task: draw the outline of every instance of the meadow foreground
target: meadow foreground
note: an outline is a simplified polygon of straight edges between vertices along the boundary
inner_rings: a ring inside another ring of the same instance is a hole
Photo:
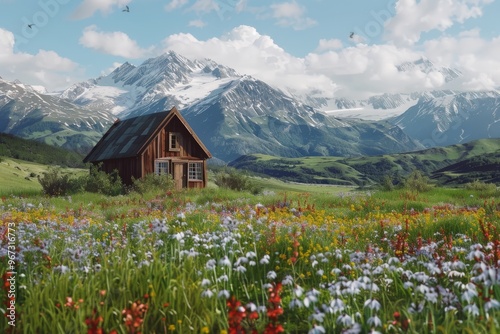
[[[462,191],[419,193],[398,191],[351,195],[269,194],[259,197],[235,193],[229,196],[215,189],[199,192],[170,192],[152,197],[122,196],[89,200],[68,197],[50,198],[3,197],[0,203],[0,255],[2,280],[1,311],[6,314],[0,321],[1,331],[8,333],[377,333],[496,333],[500,331],[500,202],[498,196]]]

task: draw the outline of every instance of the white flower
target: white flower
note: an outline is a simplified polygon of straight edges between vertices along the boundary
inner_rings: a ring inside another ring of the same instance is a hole
[[[214,259],[209,259],[206,264],[205,266],[207,270],[213,270],[215,268],[216,264],[216,260]]]
[[[266,254],[266,256],[265,254],[261,260],[260,259],[260,264],[269,264],[270,256]]]
[[[212,290],[208,289],[207,289],[203,291],[202,290],[201,297],[203,297],[210,298],[214,296],[214,292]]]
[[[293,277],[291,275],[287,275],[282,281],[282,285],[286,286],[288,285],[292,285],[293,283]]]
[[[251,251],[250,251],[246,253],[246,257],[250,259],[252,258],[256,258],[257,256],[255,252]]]
[[[345,310],[344,302],[340,299],[336,298],[330,302],[330,305],[333,311],[333,313],[339,313]]]
[[[316,312],[310,316],[309,320],[313,320],[319,322],[323,322],[324,320],[325,314],[320,312]]]
[[[219,282],[227,282],[229,280],[227,275],[223,274],[225,275],[220,276],[217,280]]]
[[[289,308],[291,309],[296,308],[301,308],[303,306],[302,302],[298,299],[295,298],[291,300],[289,304]]]
[[[229,299],[230,295],[230,292],[227,290],[221,290],[218,294],[218,298],[220,298]]]
[[[345,314],[340,315],[336,320],[337,324],[340,324],[346,327],[351,326],[353,323],[352,318],[348,315],[344,313]]]
[[[368,308],[372,310],[378,311],[380,309],[381,305],[377,300],[372,298],[365,301],[364,306],[366,308]]]
[[[310,334],[315,334],[326,333],[325,328],[322,326],[318,325],[314,325],[314,327],[307,333]]]
[[[465,273],[456,271],[454,270],[453,270],[449,272],[448,275],[449,278],[460,277],[464,277],[465,275]]]
[[[228,258],[227,256],[223,256],[225,257],[219,260],[219,265],[222,266],[231,266],[231,262]]]
[[[202,286],[204,287],[210,285],[211,283],[210,279],[208,279],[204,278],[201,283],[201,287]]]
[[[378,327],[382,326],[382,322],[380,318],[376,315],[374,315],[367,320],[367,324],[373,327]]]
[[[241,266],[239,266],[235,268],[234,267],[234,271],[241,273],[244,273],[248,270],[245,267],[240,265]]]
[[[499,309],[500,307],[500,302],[496,300],[492,299],[489,300],[489,301],[484,304],[484,306],[485,312],[489,312],[490,309]]]
[[[269,271],[267,274],[267,279],[271,280],[275,280],[277,276],[276,272],[274,271]]]
[[[297,285],[296,286],[294,290],[294,292],[295,296],[300,297],[301,297],[304,291],[304,290],[301,286]]]
[[[463,308],[465,312],[474,316],[479,316],[479,308],[474,304],[469,304]]]

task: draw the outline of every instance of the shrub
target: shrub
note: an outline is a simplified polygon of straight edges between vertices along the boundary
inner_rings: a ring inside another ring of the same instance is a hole
[[[137,192],[140,194],[144,194],[147,192],[162,191],[166,191],[174,189],[174,182],[171,175],[164,175],[148,174],[140,179],[132,179],[133,183],[132,186],[132,190]]]
[[[101,170],[101,165],[91,165],[89,175],[82,177],[79,181],[79,187],[86,191],[95,193],[99,193],[111,196],[116,196],[124,193],[124,186],[120,177],[117,170],[116,170],[109,174]]]
[[[389,175],[385,174],[380,183],[380,188],[385,191],[392,191],[394,188],[394,184],[392,179]]]
[[[216,185],[223,188],[227,188],[232,190],[243,191],[248,191],[254,194],[259,194],[260,190],[250,179],[247,175],[232,168],[226,168],[214,174],[214,181]]]
[[[429,182],[429,178],[423,174],[422,173],[422,172],[418,170],[414,170],[414,171],[410,173],[403,183],[403,187],[412,190],[419,192],[424,192],[429,190],[433,187],[432,186]]]
[[[477,179],[472,182],[465,184],[465,189],[473,191],[476,191],[484,193],[494,193],[498,190],[497,189],[496,185],[492,183],[486,183],[482,181],[477,180]]]
[[[60,167],[49,167],[48,171],[43,173],[42,177],[38,176],[38,180],[42,187],[44,194],[51,196],[59,196],[69,194],[72,190],[72,183],[70,179],[68,174],[62,174]]]

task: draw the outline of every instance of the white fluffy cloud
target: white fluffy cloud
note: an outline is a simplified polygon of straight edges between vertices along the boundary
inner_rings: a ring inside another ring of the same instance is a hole
[[[124,7],[129,4],[133,0],[84,0],[77,8],[73,13],[72,16],[75,19],[84,19],[92,16],[95,12],[100,12],[105,15],[110,13],[115,7],[120,9]]]
[[[88,48],[94,49],[102,53],[129,58],[140,58],[146,56],[148,52],[148,50],[143,49],[138,46],[136,41],[132,40],[128,35],[122,32],[102,32],[98,31],[96,26],[93,25],[85,28],[82,35],[79,40],[80,44]]]
[[[494,0],[420,0],[397,0],[395,8],[395,15],[385,22],[385,27],[388,38],[399,45],[412,45],[416,43],[420,40],[421,33],[434,30],[445,31],[456,23],[463,23],[465,20],[481,16],[483,6]]]
[[[56,52],[52,51],[40,50],[35,54],[24,53],[15,51],[15,39],[12,32],[0,28],[0,68],[2,68],[2,76],[6,79],[11,81],[17,79],[24,83],[28,83],[34,85],[41,85],[50,90],[60,89],[65,88],[76,79],[74,75],[78,75],[81,71],[77,64],[66,58],[59,56]]]
[[[306,10],[304,6],[300,6],[296,1],[290,1],[292,2],[287,2],[272,4],[271,5],[272,14],[273,18],[277,20],[277,24],[281,26],[287,27],[291,27],[297,30],[305,29],[314,25],[318,22],[310,18],[305,16]]]
[[[198,40],[192,34],[181,34],[171,35],[163,41],[164,47],[162,51],[173,50],[189,58],[209,58],[221,64],[234,68],[241,74],[247,74],[283,89],[288,88],[298,92],[303,92],[312,87],[322,87],[325,92],[333,92],[335,84],[322,73],[308,73],[304,59],[294,57],[275,44],[271,37],[259,34],[255,28],[247,26],[239,26],[219,38],[212,38],[205,41]]]
[[[165,10],[170,11],[180,8],[187,4],[187,2],[190,0],[172,0],[166,5],[164,6]]]
[[[500,84],[500,60],[496,55],[500,54],[500,38],[489,41],[481,39],[476,31],[465,32],[456,38],[445,37],[425,43],[421,48],[417,49],[389,44],[370,45],[359,43],[345,47],[339,40],[320,40],[315,51],[301,58],[289,54],[275,43],[271,37],[259,34],[255,28],[248,26],[239,26],[219,38],[211,38],[207,40],[199,40],[190,34],[180,34],[172,35],[165,39],[162,51],[173,50],[189,58],[208,58],[235,69],[241,74],[248,74],[280,88],[298,93],[304,93],[314,91],[328,97],[364,98],[376,94],[406,92],[412,92],[424,89],[428,90],[449,88],[464,89],[491,89]],[[424,70],[417,67],[403,71],[397,68],[402,64],[416,61],[423,58],[428,59],[438,66],[462,69],[463,77],[455,82],[453,86],[446,82],[443,74],[436,70]]]

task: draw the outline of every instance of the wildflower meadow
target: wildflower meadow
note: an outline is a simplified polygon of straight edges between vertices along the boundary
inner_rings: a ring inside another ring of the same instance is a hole
[[[425,194],[399,190],[393,191],[313,194],[268,192],[260,195],[206,189],[163,193],[149,197],[142,195],[85,198],[81,195],[52,198],[4,196],[0,202],[0,257],[2,282],[0,331],[7,333],[364,333],[500,333],[500,196],[456,189],[435,189]]]

